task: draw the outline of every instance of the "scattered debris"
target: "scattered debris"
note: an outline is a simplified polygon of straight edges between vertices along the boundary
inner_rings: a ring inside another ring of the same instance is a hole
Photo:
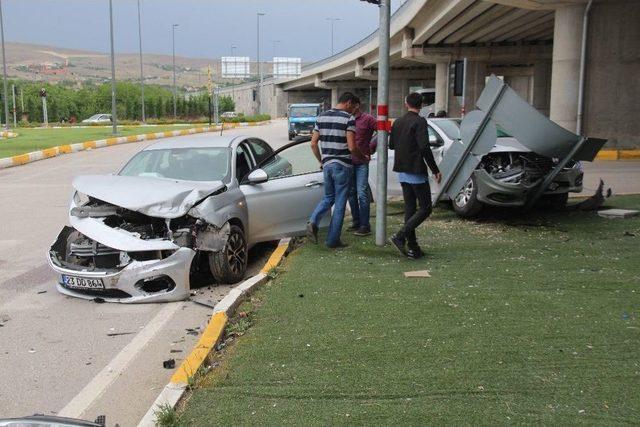
[[[199,335],[199,331],[196,329],[199,329],[199,327],[195,328],[187,328],[186,331],[188,335],[197,336]]]
[[[118,333],[108,333],[107,336],[109,337],[113,337],[127,335],[131,335],[135,333],[136,332],[120,332]]]
[[[594,195],[582,201],[582,202],[565,206],[564,210],[569,211],[573,210],[590,211],[598,210],[604,204],[605,200],[604,191],[604,183],[602,178],[599,183],[598,187]],[[610,197],[611,193],[610,187],[607,192],[607,197]]]
[[[243,311],[241,312],[239,312],[238,315],[240,318],[245,318],[247,317],[247,313]]]
[[[173,359],[170,359],[163,361],[163,367],[166,369],[174,369],[176,364],[175,359],[171,358]]]
[[[48,292],[46,290],[42,290],[42,291],[37,292],[37,294],[43,294]]]
[[[97,297],[93,299],[93,302],[99,304],[105,303],[105,300],[103,298]]]
[[[32,348],[31,347],[28,351],[28,353],[32,354],[36,353],[36,350]]]
[[[303,298],[304,296],[304,294],[299,294],[298,296],[299,298]]]
[[[623,218],[623,219],[632,217],[640,214],[640,211],[636,210],[618,209],[610,209],[598,211],[598,215],[605,218]]]
[[[419,271],[412,271],[404,272],[404,276],[407,278],[431,278],[430,271],[426,270],[421,270]]]
[[[182,350],[177,349],[173,349],[169,351],[171,352],[169,353],[181,353],[184,351]]]

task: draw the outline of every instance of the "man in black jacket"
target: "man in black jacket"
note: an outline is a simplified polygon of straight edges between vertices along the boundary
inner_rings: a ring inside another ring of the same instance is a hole
[[[395,151],[394,171],[398,173],[403,192],[405,212],[405,224],[390,240],[402,254],[412,259],[418,259],[424,255],[417,241],[415,229],[427,219],[432,210],[431,194],[428,177],[428,167],[434,175],[435,180],[440,184],[442,177],[429,146],[427,121],[419,115],[422,104],[422,96],[417,93],[412,93],[405,99],[405,105],[408,111],[405,115],[394,122],[390,136],[389,148]]]

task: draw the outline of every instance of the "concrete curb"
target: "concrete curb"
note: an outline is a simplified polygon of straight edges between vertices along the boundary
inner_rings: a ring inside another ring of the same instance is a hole
[[[14,138],[18,136],[18,134],[14,132],[8,131],[3,131],[1,132],[0,133],[0,139],[5,139]]]
[[[28,153],[5,158],[0,158],[0,169],[4,169],[58,156],[64,154],[68,154],[91,149],[101,148],[128,143],[146,141],[170,137],[183,136],[192,134],[221,131],[221,126],[206,126],[187,129],[118,137],[99,140],[91,140],[83,142],[52,147],[45,149]],[[239,127],[249,127],[263,125],[270,123],[270,121],[259,122],[229,123],[224,124],[224,129],[233,129]]]
[[[623,149],[621,150],[601,150],[598,154],[596,158],[598,160],[640,160],[640,149]]]
[[[212,316],[202,335],[192,351],[173,374],[170,381],[164,388],[139,423],[138,427],[155,427],[156,412],[160,409],[168,407],[175,408],[187,389],[191,378],[196,374],[223,334],[229,318],[242,301],[259,286],[267,281],[269,271],[280,263],[290,245],[290,239],[281,239],[281,241],[259,273],[236,286],[214,307]]]

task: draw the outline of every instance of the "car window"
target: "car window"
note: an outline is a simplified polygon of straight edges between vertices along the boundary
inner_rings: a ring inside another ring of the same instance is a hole
[[[438,133],[430,126],[428,126],[428,128],[429,144],[433,146],[440,146],[444,145],[444,142]]]
[[[251,161],[251,157],[248,151],[247,147],[244,143],[240,144],[236,150],[236,177],[239,182],[250,172],[252,168]]]
[[[274,179],[319,172],[321,167],[311,150],[310,143],[304,143],[287,148],[279,153],[261,167],[266,172],[270,179]]]
[[[261,140],[253,138],[254,139],[249,139],[249,144],[253,152],[256,164],[259,164],[267,158],[273,154],[273,149],[265,142]]]
[[[229,150],[225,148],[179,148],[173,149],[145,150],[139,153],[130,160],[120,172],[119,175],[158,178],[164,178],[191,181],[226,181],[229,174]]]

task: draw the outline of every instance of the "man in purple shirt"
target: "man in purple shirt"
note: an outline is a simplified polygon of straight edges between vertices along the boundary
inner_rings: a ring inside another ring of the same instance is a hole
[[[368,183],[369,169],[369,163],[371,156],[376,150],[376,144],[373,140],[373,136],[377,128],[377,121],[373,116],[361,111],[359,99],[354,112],[356,124],[356,136],[355,134],[356,145],[364,155],[364,159],[358,158],[352,155],[352,160],[353,166],[352,170],[353,176],[351,180],[352,184],[348,200],[353,221],[352,225],[348,230],[353,231],[355,236],[366,236],[371,234],[370,217],[370,200]]]

